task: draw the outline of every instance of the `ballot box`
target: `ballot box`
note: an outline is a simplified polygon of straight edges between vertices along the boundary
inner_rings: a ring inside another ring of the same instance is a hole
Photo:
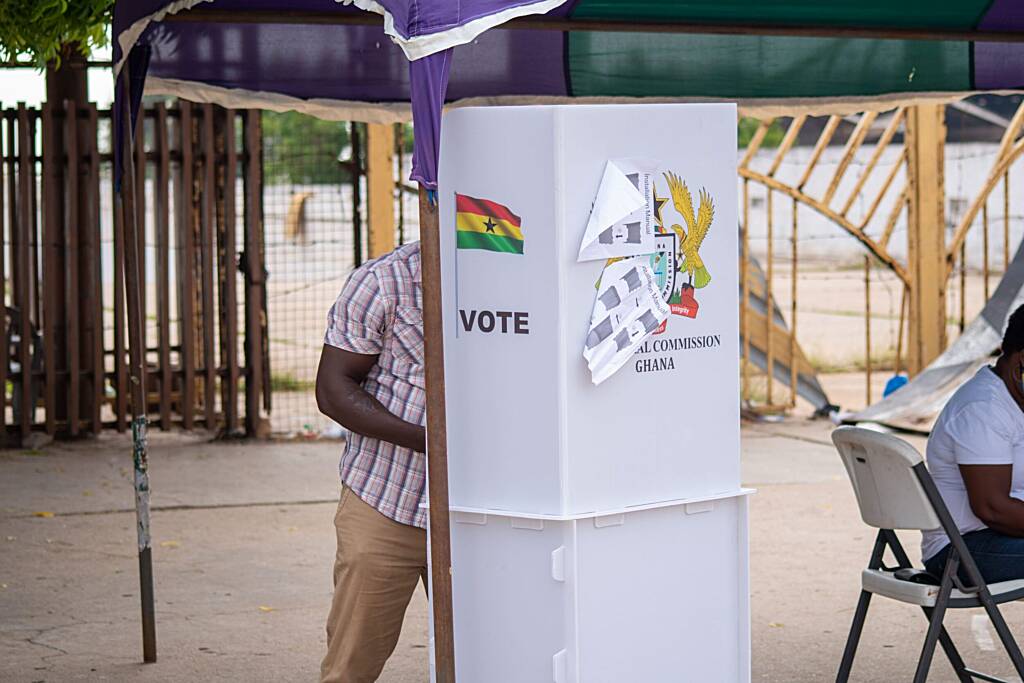
[[[723,104],[499,107],[456,109],[444,114],[438,192],[442,261],[450,500],[454,509],[569,516],[734,492],[739,488],[739,350],[735,106]],[[655,289],[664,310],[643,310],[622,330],[598,324],[594,316],[645,290]],[[592,211],[611,212],[639,197],[645,205],[621,221],[589,231]],[[632,252],[630,263],[592,256]],[[589,260],[579,261],[584,235],[590,235]]]
[[[498,683],[598,683],[700,681],[749,681],[750,657],[747,544],[747,498],[742,494],[720,498],[706,498],[672,505],[563,520],[453,511],[451,520],[456,677],[458,681]]]
[[[747,492],[739,487],[738,233],[736,211],[736,110],[729,104],[462,108],[444,114],[438,193],[441,248],[456,679],[470,683],[750,681]]]

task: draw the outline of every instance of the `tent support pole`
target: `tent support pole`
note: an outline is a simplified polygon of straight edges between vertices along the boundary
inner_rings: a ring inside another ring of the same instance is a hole
[[[126,297],[129,347],[129,368],[131,401],[135,500],[136,504],[143,648],[143,662],[152,664],[157,658],[150,528],[150,493],[148,469],[146,404],[145,393],[144,321],[141,315],[141,280],[139,256],[139,232],[137,228],[135,204],[136,196],[134,159],[129,96],[122,99],[123,169],[119,208],[124,232],[124,272]],[[121,70],[125,93],[129,93],[128,64]]]
[[[425,359],[427,446],[431,575],[430,595],[433,613],[436,683],[454,683],[455,678],[450,535],[443,334],[441,295],[441,275],[438,206],[430,201],[427,191],[421,187],[419,194]]]

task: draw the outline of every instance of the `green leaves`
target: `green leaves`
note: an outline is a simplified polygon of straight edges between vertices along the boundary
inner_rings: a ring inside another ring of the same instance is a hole
[[[87,56],[92,49],[108,44],[108,28],[112,20],[113,0],[1,0],[0,5],[0,61],[30,60],[42,68],[50,60],[60,60],[65,46],[76,46]]]
[[[268,182],[303,184],[327,184],[340,182],[349,178],[348,172],[339,165],[337,160],[339,153],[350,145],[350,140],[347,125],[342,122],[320,120],[295,112],[276,113],[267,111],[263,113],[264,155],[264,170]]]
[[[743,149],[747,146],[760,124],[759,120],[752,118],[744,117],[740,119],[738,126],[738,148]],[[762,143],[762,148],[773,148],[778,146],[781,142],[785,134],[785,130],[778,120],[774,120],[769,128],[765,137]]]

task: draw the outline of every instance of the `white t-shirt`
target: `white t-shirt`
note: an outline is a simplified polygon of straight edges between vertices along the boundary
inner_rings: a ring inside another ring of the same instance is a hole
[[[962,534],[987,527],[973,512],[958,465],[1013,465],[1011,496],[1024,500],[1024,413],[1014,400],[1001,379],[990,367],[986,366],[956,391],[944,408],[934,426],[927,444],[926,457],[928,468],[956,525]],[[923,532],[922,558],[927,560],[944,548],[949,542],[947,534],[940,529]]]

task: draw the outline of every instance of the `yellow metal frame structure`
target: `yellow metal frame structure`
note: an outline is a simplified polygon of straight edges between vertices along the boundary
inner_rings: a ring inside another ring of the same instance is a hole
[[[765,295],[771,302],[774,258],[773,194],[782,193],[793,201],[790,256],[794,273],[798,263],[797,243],[799,204],[811,208],[856,239],[866,251],[865,290],[869,290],[872,265],[890,270],[903,285],[896,365],[912,375],[925,368],[946,346],[946,294],[959,265],[962,310],[965,291],[965,243],[972,230],[980,229],[983,249],[984,297],[989,297],[990,197],[1002,183],[1003,269],[1011,259],[1009,201],[1010,166],[1024,153],[1024,102],[1006,128],[983,186],[957,223],[947,244],[944,183],[945,106],[935,104],[898,107],[884,114],[871,111],[848,117],[833,115],[827,119],[806,161],[792,179],[779,178],[782,164],[790,155],[809,118],[804,114],[794,115],[768,162],[754,165],[774,123],[774,119],[761,120],[737,165],[742,184],[743,255],[750,254],[749,230],[751,182],[764,187],[767,210],[767,244]],[[789,406],[773,401],[773,372],[765,373],[766,404],[755,408],[760,411],[777,411],[793,406],[796,400],[795,376],[805,362],[796,340],[797,278],[792,276],[790,326],[787,332],[747,305],[752,289],[748,258],[740,265],[743,296],[741,328],[747,358],[751,341],[765,349],[769,369],[777,362],[790,366],[792,376]],[[845,120],[854,124],[837,163],[828,165],[832,173],[826,177],[822,158]],[[905,211],[907,222],[907,257],[900,260],[890,248],[893,233]],[[743,365],[743,397],[750,404],[752,394],[750,364]],[[886,169],[879,165],[888,147],[900,144],[896,162]],[[887,120],[869,152],[865,143],[886,116]],[[843,183],[855,165],[861,168],[853,183]],[[870,195],[864,193],[872,177],[879,181]],[[870,344],[870,319],[866,319],[866,343]],[[868,351],[866,373],[871,376],[871,358]],[[855,207],[867,207],[856,216]],[[893,143],[901,133],[903,143]]]

